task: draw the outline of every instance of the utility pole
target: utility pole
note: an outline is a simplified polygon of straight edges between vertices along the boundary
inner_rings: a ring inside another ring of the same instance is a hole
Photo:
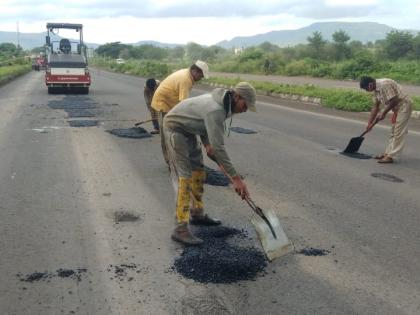
[[[19,21],[17,21],[17,46],[18,50],[20,46],[20,40],[19,25]]]

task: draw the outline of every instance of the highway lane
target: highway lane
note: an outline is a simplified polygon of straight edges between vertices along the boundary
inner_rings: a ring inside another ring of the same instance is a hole
[[[266,98],[258,104],[258,114],[246,113],[233,118],[232,125],[257,130],[258,134],[248,135],[231,132],[226,141],[227,148],[237,168],[245,177],[253,198],[261,207],[275,209],[296,249],[314,247],[330,250],[328,256],[312,257],[296,254],[279,259],[268,266],[266,275],[256,280],[227,285],[201,284],[185,279],[170,270],[174,258],[180,254],[182,247],[168,239],[173,223],[174,196],[160,150],[158,137],[140,140],[117,138],[105,130],[134,125],[129,119],[147,120],[148,116],[142,96],[143,79],[94,69],[90,95],[47,95],[41,73],[33,72],[0,88],[0,122],[3,128],[0,137],[0,181],[1,211],[0,310],[2,314],[108,314],[209,314],[217,310],[221,314],[416,314],[420,311],[419,247],[419,153],[420,136],[416,130],[409,134],[405,152],[399,164],[379,165],[373,160],[357,160],[340,155],[338,151],[363,129],[364,124],[359,120],[297,110],[287,100],[268,105]],[[205,201],[207,210],[228,224],[247,229],[252,237],[251,212],[229,188],[206,186]],[[65,111],[51,108],[47,104],[65,101],[94,104],[95,119],[101,121],[98,127],[69,128]],[[379,126],[365,139],[361,151],[370,155],[383,150],[388,134],[387,126]],[[19,280],[36,271],[51,273],[48,281],[23,282]],[[59,268],[72,270],[87,269],[80,273],[80,280],[56,276]],[[115,222],[114,214],[122,211],[140,216],[136,222]],[[400,177],[405,182],[395,183],[372,177],[371,173],[384,173]],[[115,266],[130,265],[134,268],[125,268],[126,275],[115,273]],[[193,95],[204,92],[198,89]]]

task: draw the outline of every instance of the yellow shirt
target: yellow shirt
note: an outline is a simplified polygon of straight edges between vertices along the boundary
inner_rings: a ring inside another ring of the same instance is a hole
[[[188,98],[193,85],[193,79],[190,73],[190,69],[182,69],[173,73],[166,78],[161,82],[154,95],[152,101],[152,108],[156,110],[156,111],[167,112],[177,104],[184,99]]]

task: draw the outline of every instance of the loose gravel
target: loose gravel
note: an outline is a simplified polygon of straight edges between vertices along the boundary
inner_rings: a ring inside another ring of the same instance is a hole
[[[330,252],[329,250],[321,249],[310,247],[309,248],[305,248],[297,252],[299,254],[301,254],[307,256],[324,256],[329,254]]]
[[[392,182],[397,183],[401,183],[405,181],[393,175],[388,174],[384,173],[372,173],[371,176],[377,178]]]
[[[264,275],[264,271],[267,265],[266,259],[263,253],[259,250],[253,247],[248,247],[237,245],[244,239],[248,238],[246,232],[234,228],[221,226],[214,227],[201,227],[193,233],[205,241],[201,246],[185,247],[181,256],[175,259],[172,269],[185,277],[201,283],[232,283],[247,280],[254,280],[260,275]]]
[[[231,127],[230,130],[238,133],[247,134],[253,134],[257,133],[257,132],[251,129],[248,129],[240,127]]]

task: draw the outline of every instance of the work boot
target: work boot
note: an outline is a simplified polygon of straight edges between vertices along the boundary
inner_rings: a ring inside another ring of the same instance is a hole
[[[204,214],[203,209],[197,208],[193,208],[191,209],[190,210],[190,224],[195,225],[213,226],[220,225],[221,221],[217,219],[209,217],[207,214]]]
[[[185,245],[189,246],[194,245],[199,245],[203,243],[203,240],[194,236],[190,231],[187,225],[187,223],[179,223],[174,230],[171,236],[171,238],[175,241],[182,243]]]

